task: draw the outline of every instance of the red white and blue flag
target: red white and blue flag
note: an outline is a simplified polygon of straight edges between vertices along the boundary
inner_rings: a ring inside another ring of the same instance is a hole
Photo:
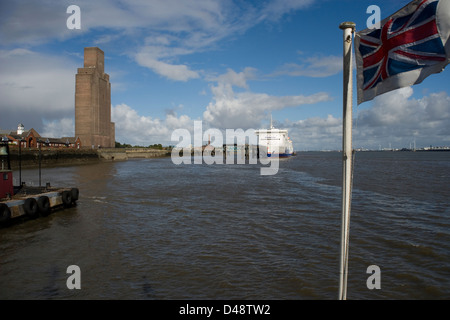
[[[366,29],[356,33],[355,40],[355,47],[357,68],[358,104],[372,99],[376,96],[392,90],[420,83],[431,74],[441,72],[450,61],[450,0],[414,0],[396,13],[382,21],[379,29]]]

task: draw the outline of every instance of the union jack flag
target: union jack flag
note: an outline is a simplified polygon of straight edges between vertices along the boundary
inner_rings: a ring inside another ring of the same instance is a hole
[[[448,39],[448,30],[440,30],[443,24],[436,21],[439,19],[449,19],[449,12],[444,12],[443,18],[438,15],[438,10],[449,11],[448,0],[415,0],[393,15],[383,20],[379,29],[368,29],[358,32],[355,37],[355,47],[358,72],[357,76],[358,82],[358,104],[371,99],[380,94],[403,87],[420,83],[430,74],[440,72],[450,61],[450,56],[445,45]],[[439,8],[440,2],[445,2],[442,8]]]

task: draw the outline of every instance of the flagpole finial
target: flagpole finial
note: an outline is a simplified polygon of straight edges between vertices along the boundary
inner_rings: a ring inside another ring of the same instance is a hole
[[[351,28],[353,32],[355,29],[356,24],[353,22],[344,22],[339,25],[339,28],[343,30],[349,28]]]

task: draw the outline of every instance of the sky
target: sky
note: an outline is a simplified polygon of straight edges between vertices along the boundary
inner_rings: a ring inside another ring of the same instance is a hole
[[[175,129],[187,129],[192,132],[194,121],[202,121],[202,128],[233,129],[256,129],[268,127],[271,116],[276,127],[288,130],[296,151],[311,150],[340,150],[342,145],[343,83],[343,33],[338,26],[345,21],[355,21],[357,31],[365,29],[373,12],[367,10],[370,5],[379,6],[382,20],[405,6],[409,0],[194,0],[100,0],[40,1],[0,1],[0,130],[15,130],[20,122],[28,129],[33,128],[44,137],[75,136],[74,98],[76,69],[83,67],[84,47],[98,47],[105,52],[105,73],[110,74],[112,119],[116,129],[116,142],[146,146],[154,144],[176,145],[179,140],[171,141]],[[410,147],[414,143],[419,147],[450,145],[450,69],[432,75],[420,84],[386,93],[359,105],[356,101],[356,68],[354,68],[353,113],[353,147],[370,149]],[[67,21],[73,22],[73,11],[66,12],[70,4],[80,7],[80,29],[68,29]]]

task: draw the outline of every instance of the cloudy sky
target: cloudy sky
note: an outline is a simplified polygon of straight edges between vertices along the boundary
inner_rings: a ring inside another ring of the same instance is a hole
[[[33,128],[46,137],[74,136],[74,93],[76,68],[83,67],[83,51],[85,47],[97,46],[105,52],[105,72],[109,74],[112,87],[112,119],[116,124],[116,141],[144,146],[156,143],[176,145],[170,140],[173,130],[180,128],[192,130],[194,120],[201,120],[204,128],[243,129],[267,127],[272,114],[275,126],[288,129],[296,150],[341,149],[342,113],[342,32],[338,25],[344,21],[354,21],[358,30],[365,29],[371,13],[366,12],[370,5],[380,6],[382,19],[406,5],[409,0],[256,0],[252,1],[236,0],[101,0],[41,1],[0,1],[0,130],[15,130],[18,123],[23,123],[26,129]],[[360,105],[356,105],[356,83],[354,94],[354,146],[367,148],[408,147],[415,140],[417,147],[433,145],[450,145],[450,100],[449,93],[450,73],[448,69],[429,77],[422,84],[390,92]],[[67,29],[67,21],[73,14],[66,9],[72,4],[80,8],[80,29]]]

